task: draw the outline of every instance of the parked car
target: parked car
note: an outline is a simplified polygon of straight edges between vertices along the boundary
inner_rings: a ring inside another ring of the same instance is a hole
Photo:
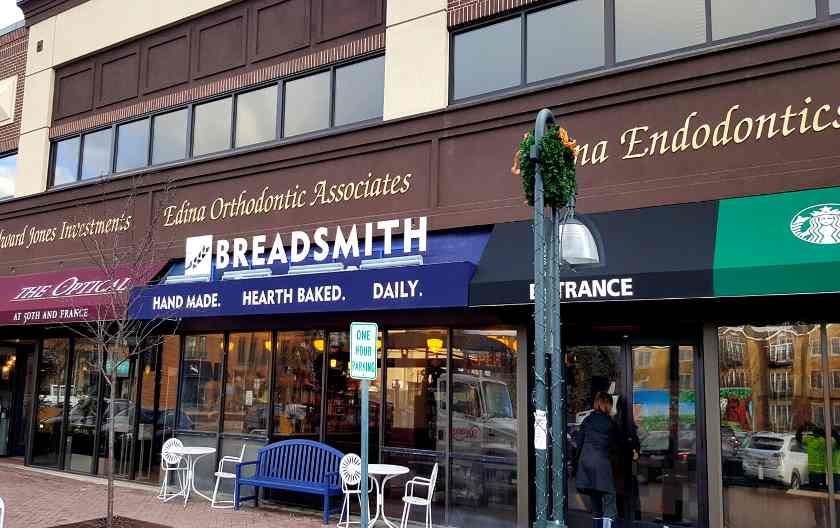
[[[751,478],[779,482],[790,488],[795,489],[808,482],[808,456],[804,446],[797,440],[795,435],[769,432],[761,432],[753,434],[748,445],[742,451],[742,462],[745,475]]]

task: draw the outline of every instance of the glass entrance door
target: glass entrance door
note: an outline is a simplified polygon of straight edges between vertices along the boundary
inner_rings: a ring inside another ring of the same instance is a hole
[[[618,516],[621,521],[631,521],[638,526],[696,526],[699,518],[697,478],[697,394],[695,390],[695,346],[677,341],[638,341],[622,338],[611,344],[571,346],[567,348],[567,434],[571,440],[591,411],[596,392],[605,392],[611,395],[614,403],[613,416],[618,432],[618,445],[613,446],[610,459],[615,485]],[[591,525],[589,499],[577,491],[574,477],[569,477],[569,521],[572,527]]]
[[[666,345],[635,345],[631,347],[632,373],[632,406],[630,432],[638,438],[638,457],[634,463],[627,489],[630,494],[630,505],[635,520],[679,526],[696,524],[698,517],[696,397],[694,378],[694,346]]]

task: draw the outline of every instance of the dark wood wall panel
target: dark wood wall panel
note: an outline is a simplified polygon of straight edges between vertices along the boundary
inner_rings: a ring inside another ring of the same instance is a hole
[[[333,47],[358,38],[384,32],[385,0],[244,0],[86,58],[57,68],[54,125],[140,102],[269,65],[286,61]]]
[[[97,105],[104,105],[116,103],[137,97],[139,80],[139,50],[135,48],[127,53],[118,55],[109,60],[105,60],[98,65],[98,88]]]
[[[246,12],[243,6],[234,11],[226,10],[215,17],[211,17],[195,28],[195,36],[196,45],[193,49],[193,77],[197,79],[236,68],[244,65],[246,61],[246,22]]]
[[[310,20],[311,6],[309,0],[264,0],[254,5],[252,13],[254,22],[250,38],[252,43],[251,56],[254,61],[260,61],[307,47],[310,42]],[[288,20],[298,20],[299,24],[289,25],[283,23]],[[284,28],[280,32],[277,28]]]
[[[65,70],[61,70],[56,77],[57,91],[61,96],[56,98],[56,117],[61,118],[73,116],[91,110],[93,106],[94,74],[93,63],[87,62]]]
[[[149,41],[144,47],[143,71],[142,76],[144,88],[142,93],[149,94],[188,82],[190,78],[190,34],[186,31],[182,30],[174,34],[170,33]]]
[[[315,0],[316,15],[315,19],[318,23],[318,41],[323,42],[356,32],[382,23],[384,11],[382,0]]]

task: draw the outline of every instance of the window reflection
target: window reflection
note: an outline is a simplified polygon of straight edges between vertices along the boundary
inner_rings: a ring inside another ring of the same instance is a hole
[[[238,333],[229,335],[225,399],[224,432],[260,435],[267,435],[269,396],[268,395],[270,376],[272,337],[268,331],[258,333]]]
[[[284,437],[295,436],[318,440],[320,431],[322,374],[324,357],[324,331],[308,331],[304,332],[278,332],[275,372],[274,415],[274,435]]]
[[[719,327],[718,334],[720,365],[721,451],[723,474],[725,524],[732,527],[760,526],[770,528],[793,526],[822,527],[828,525],[826,439],[822,350],[819,325],[791,324],[768,326]]]
[[[427,330],[389,330],[387,338],[387,398],[389,408],[385,423],[385,442],[388,447],[410,448],[444,452],[447,440],[448,423],[447,414],[447,377],[448,331],[431,329]],[[462,401],[462,407],[470,404]]]
[[[267,87],[238,95],[236,99],[236,125],[235,138],[237,147],[260,143],[276,139],[277,115],[277,85]]]
[[[184,358],[182,372],[182,386],[181,413],[185,416],[179,419],[179,427],[184,425],[193,430],[215,432],[218,428],[219,401],[221,388],[221,369],[224,350],[224,337],[222,334],[184,336]]]
[[[452,422],[452,484],[450,521],[457,526],[516,526],[517,438],[519,424],[516,412],[516,370],[518,345],[516,330],[453,330],[452,350],[451,418]]]
[[[106,129],[84,135],[83,144],[81,179],[84,180],[100,177],[111,173],[111,167],[112,129]]]
[[[54,146],[55,154],[54,164],[53,185],[61,185],[77,181],[78,177],[79,150],[81,141],[80,137],[76,137],[57,142]]]
[[[15,182],[17,174],[17,154],[12,154],[4,157],[0,157],[0,197],[9,196],[14,195],[15,187]]]
[[[327,377],[326,406],[326,442],[345,453],[360,453],[361,403],[361,382],[349,377],[349,332],[333,332],[328,335]],[[378,380],[369,382],[369,453],[373,461],[378,460],[378,435],[381,401],[381,372],[378,371]],[[317,340],[312,343],[317,351],[322,346]]]
[[[63,419],[65,404],[65,372],[69,343],[68,339],[45,339],[43,343],[38,369],[37,416],[37,429],[33,443],[33,464],[45,466],[57,466],[59,462]]]
[[[116,168],[117,172],[139,168],[147,165],[149,132],[149,119],[145,119],[122,125],[117,128],[117,145]]]
[[[232,97],[223,99],[195,106],[194,111],[193,138],[193,149],[192,153],[195,157],[231,148]]]
[[[308,132],[324,129],[330,126],[330,116],[331,76],[329,72],[324,72],[286,82],[284,89],[284,110],[283,135],[287,137]]]
[[[68,414],[67,433],[65,456],[65,469],[77,472],[90,472],[92,468],[95,438],[98,414],[98,400],[99,372],[97,364],[97,353],[95,344],[91,340],[78,339],[75,341],[73,366],[70,377],[70,409]]]
[[[182,159],[187,156],[187,138],[189,113],[187,109],[180,110],[153,117],[153,137],[152,164],[159,164]]]

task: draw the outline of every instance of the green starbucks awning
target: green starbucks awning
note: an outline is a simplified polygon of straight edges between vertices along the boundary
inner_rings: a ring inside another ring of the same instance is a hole
[[[713,275],[714,296],[733,296],[840,292],[840,188],[829,188],[760,196],[721,200],[718,209]]]

